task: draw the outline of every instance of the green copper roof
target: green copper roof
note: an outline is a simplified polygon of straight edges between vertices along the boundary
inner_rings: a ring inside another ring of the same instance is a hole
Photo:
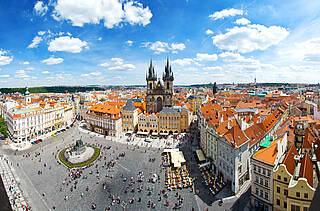
[[[271,137],[269,136],[267,137],[266,138],[266,139],[260,143],[260,146],[264,147],[268,147],[272,142]]]

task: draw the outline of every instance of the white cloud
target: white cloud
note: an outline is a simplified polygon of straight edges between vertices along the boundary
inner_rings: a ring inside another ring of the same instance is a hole
[[[42,74],[50,74],[50,72],[48,71],[43,71]]]
[[[101,72],[91,72],[93,73],[81,74],[81,77],[88,77],[97,76],[101,75]]]
[[[126,40],[126,44],[129,46],[132,46],[133,42],[134,41],[129,40],[127,42]]]
[[[174,50],[180,50],[181,51],[185,49],[185,47],[184,43],[172,43],[171,45],[171,49]]]
[[[29,61],[26,61],[21,64],[25,65],[29,65],[30,64]]]
[[[238,15],[242,15],[244,14],[243,10],[241,10],[232,8],[230,9],[225,9],[221,11],[214,12],[213,14],[209,15],[209,17],[215,20],[222,19],[226,18],[224,17],[229,17]]]
[[[213,42],[219,49],[234,51],[238,51],[242,53],[246,53],[251,52],[255,50],[264,50],[273,45],[277,45],[281,41],[289,35],[289,31],[282,27],[278,26],[273,26],[267,27],[263,25],[253,24],[255,25],[251,25],[240,27],[237,26],[228,30],[225,34],[220,34],[213,37]]]
[[[212,30],[208,29],[207,29],[205,33],[208,35],[210,35],[214,33]]]
[[[288,50],[282,50],[277,53],[281,56],[285,56],[288,59],[295,60],[293,61],[308,62],[312,62],[312,63],[316,62],[320,62],[320,37],[315,37],[308,40],[302,42],[294,43],[294,47]]]
[[[196,60],[201,61],[216,61],[218,57],[217,54],[205,54],[197,53],[196,58]]]
[[[102,37],[100,37],[99,36],[98,41],[101,41],[102,39]]]
[[[47,32],[45,31],[39,31],[38,34],[39,35],[41,36],[45,34]]]
[[[190,65],[194,63],[194,60],[191,58],[184,58],[182,59],[177,59],[172,61],[171,63],[174,64],[181,66],[183,66]]]
[[[173,53],[177,53],[178,49],[179,50],[181,51],[185,49],[185,47],[184,43],[168,43],[160,41],[155,41],[157,42],[147,42],[141,47],[146,47],[150,49],[151,50],[155,51],[156,54],[158,54],[170,51]]]
[[[97,66],[100,66],[105,67],[110,65],[108,64],[110,63],[104,62],[106,63],[102,63]]]
[[[43,40],[41,37],[37,36],[35,36],[32,41],[32,43],[26,48],[34,48],[38,47],[39,43]]]
[[[255,64],[259,63],[259,61],[252,58],[246,58],[238,53],[226,52],[222,52],[224,53],[219,54],[219,57],[223,59],[223,61],[228,62],[232,62],[249,63],[257,63]]]
[[[206,71],[222,71],[222,67],[218,66],[209,66],[207,67],[203,67],[202,69]]]
[[[152,14],[148,7],[145,8],[144,9],[142,4],[137,2],[130,1],[124,4],[124,14],[125,20],[131,24],[132,25],[137,24],[145,26],[146,25],[150,23],[150,20],[152,16]]]
[[[46,14],[48,10],[48,8],[42,1],[38,1],[34,6],[34,9],[36,13],[37,14],[42,16]]]
[[[25,79],[30,77],[31,76],[27,75],[26,71],[22,69],[18,70],[17,70],[15,74],[15,77],[18,78],[25,78]]]
[[[0,78],[9,78],[11,76],[9,75],[5,74],[7,75],[0,75]]]
[[[56,20],[71,20],[72,25],[81,27],[85,24],[98,24],[103,21],[105,27],[110,28],[117,26],[121,23],[128,23],[132,25],[138,24],[144,26],[150,23],[150,21],[152,14],[149,8],[147,7],[144,8],[142,4],[135,1],[126,1],[128,2],[117,0],[92,0],[88,1],[78,0],[57,0],[54,11],[52,17]]]
[[[13,59],[13,56],[9,56],[5,55],[9,52],[0,49],[0,66],[6,65],[10,64]]]
[[[62,58],[57,58],[51,57],[47,59],[41,61],[41,63],[44,63],[48,65],[53,65],[58,64],[63,62],[65,60]]]
[[[132,70],[136,68],[133,64],[120,64],[122,65],[112,66],[114,67],[109,67],[108,70],[113,71],[115,70],[118,71]]]
[[[239,18],[241,19],[237,19],[235,22],[235,24],[242,25],[247,25],[251,23],[251,21],[245,18]]]
[[[64,37],[60,37],[56,38],[49,43],[49,45],[48,50],[52,52],[60,51],[64,51],[74,53],[80,53],[82,50],[82,48],[89,48],[89,47],[87,43],[88,42],[82,41],[78,38],[74,38],[69,36],[62,36]]]
[[[119,58],[113,58],[109,59],[113,62],[114,62],[115,65],[122,65],[123,63],[123,59]]]

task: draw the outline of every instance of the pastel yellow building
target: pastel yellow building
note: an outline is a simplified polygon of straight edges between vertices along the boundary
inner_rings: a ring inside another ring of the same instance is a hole
[[[182,107],[166,107],[160,111],[159,114],[159,134],[162,135],[180,134],[182,132],[187,132],[189,129],[190,120],[191,116],[186,108]]]
[[[193,95],[188,97],[188,101],[190,105],[192,110],[192,114],[195,115],[197,114],[199,110],[201,105],[207,101],[207,98],[205,96],[199,95]]]

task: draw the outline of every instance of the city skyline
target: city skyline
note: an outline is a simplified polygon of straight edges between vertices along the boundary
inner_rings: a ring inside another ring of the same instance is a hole
[[[52,85],[124,85],[129,84],[144,85],[150,59],[152,59],[159,78],[164,70],[167,57],[169,58],[175,78],[175,84],[185,85],[215,82],[222,83],[248,83],[257,78],[257,82],[319,83],[320,35],[320,2],[283,1],[279,3],[268,1],[259,2],[243,1],[216,2],[206,1],[183,0],[170,2],[160,1],[140,1],[96,0],[88,2],[73,0],[25,1],[5,1],[0,7],[0,77],[1,87],[45,86]]]

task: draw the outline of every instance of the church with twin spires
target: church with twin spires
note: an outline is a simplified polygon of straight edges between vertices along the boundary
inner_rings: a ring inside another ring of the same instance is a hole
[[[150,64],[146,77],[147,84],[146,103],[146,109],[147,113],[156,113],[160,111],[165,107],[172,107],[174,104],[174,98],[173,94],[174,92],[173,87],[173,83],[174,79],[170,64],[169,65],[169,60],[167,57],[167,63],[165,67],[165,73],[164,71],[162,78],[162,82],[157,76],[154,69],[151,59]]]

